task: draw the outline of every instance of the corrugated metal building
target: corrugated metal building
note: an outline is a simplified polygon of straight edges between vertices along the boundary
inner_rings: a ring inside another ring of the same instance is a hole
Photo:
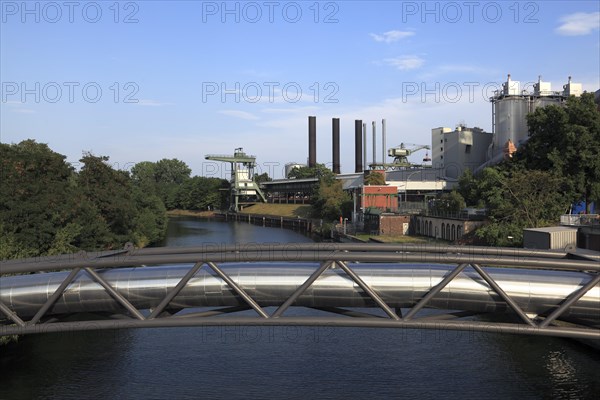
[[[550,249],[563,250],[569,246],[575,247],[577,242],[577,229],[572,227],[560,226],[553,226],[555,227],[535,228],[524,229],[523,234],[523,240],[524,248],[539,249]]]

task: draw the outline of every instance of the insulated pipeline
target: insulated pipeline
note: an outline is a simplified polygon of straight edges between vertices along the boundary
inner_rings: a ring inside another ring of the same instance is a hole
[[[487,272],[508,295],[528,314],[548,315],[562,303],[567,296],[590,281],[591,275],[579,272],[513,269],[509,268],[486,268]],[[384,264],[348,263],[350,268],[391,307],[411,307],[456,267],[451,265],[427,264]],[[281,305],[319,267],[319,263],[221,263],[220,268],[262,307]],[[193,265],[178,265],[97,270],[98,274],[139,310],[154,309],[190,269]],[[427,307],[478,312],[501,312],[509,310],[506,304],[473,268],[467,267],[428,303]],[[4,277],[0,281],[0,300],[25,320],[35,315],[68,275],[68,271]],[[328,268],[293,305],[315,307],[376,307],[374,301],[365,294],[351,278],[338,268]],[[123,307],[109,295],[106,290],[84,271],[80,271],[49,311],[48,315],[88,312],[123,312]],[[206,266],[203,266],[171,302],[169,308],[236,306],[245,304],[225,282]],[[600,286],[596,285],[568,309],[560,319],[581,318],[600,322]]]

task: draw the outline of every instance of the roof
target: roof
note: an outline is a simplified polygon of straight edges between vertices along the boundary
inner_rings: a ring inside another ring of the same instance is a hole
[[[543,232],[548,233],[566,231],[577,231],[577,228],[564,226],[551,226],[553,227],[533,228],[528,228],[524,229],[524,231]]]

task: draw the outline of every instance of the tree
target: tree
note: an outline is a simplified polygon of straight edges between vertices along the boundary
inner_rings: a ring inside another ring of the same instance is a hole
[[[489,245],[506,246],[522,243],[522,233],[524,228],[531,228],[548,226],[556,223],[568,205],[568,201],[561,193],[565,182],[562,178],[548,171],[517,169],[508,170],[500,168],[485,168],[478,181],[478,190],[488,209],[489,223],[477,231],[477,235],[487,241]]]
[[[591,201],[600,199],[600,114],[592,93],[585,93],[578,97],[572,96],[568,99],[565,107],[552,105],[537,109],[527,117],[530,134],[529,141],[516,152],[516,159],[528,169],[545,170],[550,170],[565,178],[567,185],[565,192],[572,202],[585,201],[589,214]]]
[[[315,211],[316,217],[328,220],[335,220],[342,216],[347,215],[352,208],[352,201],[350,197],[342,188],[342,182],[338,180],[322,178],[319,183],[315,191],[313,206]]]
[[[367,185],[384,185],[386,184],[385,177],[385,172],[381,173],[373,171],[372,171],[366,175],[364,179],[364,184]]]
[[[316,164],[316,167],[306,167],[294,168],[289,174],[289,178],[303,179],[310,178],[316,178],[329,180],[333,180],[335,176],[331,170],[327,168],[324,164]]]
[[[187,180],[179,187],[176,198],[176,204],[178,208],[189,210],[206,210],[210,207],[212,209],[221,209],[225,207],[227,194],[223,189],[230,187],[228,181],[217,178],[211,178],[195,176]]]
[[[137,188],[134,188],[134,199],[137,210],[136,216],[134,220],[134,235],[136,244],[141,248],[149,244],[156,243],[162,240],[166,233],[168,220],[164,204],[160,198],[156,195],[148,194]]]
[[[468,167],[464,172],[459,178],[458,185],[458,191],[465,201],[466,205],[473,206],[480,208],[484,207],[480,194],[478,190],[478,181],[473,174],[471,170]]]
[[[55,153],[45,144],[38,143],[33,140],[25,140],[16,145],[0,144],[1,179],[0,190],[0,233],[2,237],[2,256],[8,258],[34,256],[46,253],[54,240],[59,228],[72,220],[72,197],[74,190],[71,178],[75,170],[65,160],[65,156]]]
[[[444,193],[436,199],[435,199],[434,203],[433,210],[439,213],[448,215],[449,214],[458,214],[462,209],[466,207],[465,201],[463,197],[460,193],[454,190],[449,193]]]
[[[272,181],[267,172],[263,172],[265,173],[255,175],[254,177],[254,181],[257,183],[268,182]]]
[[[146,161],[138,163],[133,167],[131,172],[133,181],[136,186],[147,192],[153,193],[159,196],[167,209],[172,209],[177,208],[176,199],[179,186],[190,178],[191,170],[186,163],[177,159],[162,159],[155,163]]]
[[[78,184],[86,198],[96,206],[107,225],[111,234],[109,247],[122,247],[126,242],[134,240],[135,219],[137,212],[136,206],[132,196],[133,188],[131,181],[125,172],[115,170],[106,162],[110,159],[105,156],[95,156],[87,152],[80,161],[84,164],[78,176]]]

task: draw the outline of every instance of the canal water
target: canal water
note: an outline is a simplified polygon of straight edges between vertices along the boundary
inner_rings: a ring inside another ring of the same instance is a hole
[[[340,328],[303,328],[212,327],[208,328],[171,328],[52,334],[22,337],[17,343],[0,349],[0,399],[77,399],[86,398],[193,399],[268,398],[303,399],[312,398],[335,399],[368,398],[513,398],[526,399],[595,398],[600,392],[600,353],[576,342],[561,339],[466,332]],[[188,246],[206,243],[309,242],[309,238],[292,231],[233,222],[229,223],[187,218],[171,219],[165,246]]]

